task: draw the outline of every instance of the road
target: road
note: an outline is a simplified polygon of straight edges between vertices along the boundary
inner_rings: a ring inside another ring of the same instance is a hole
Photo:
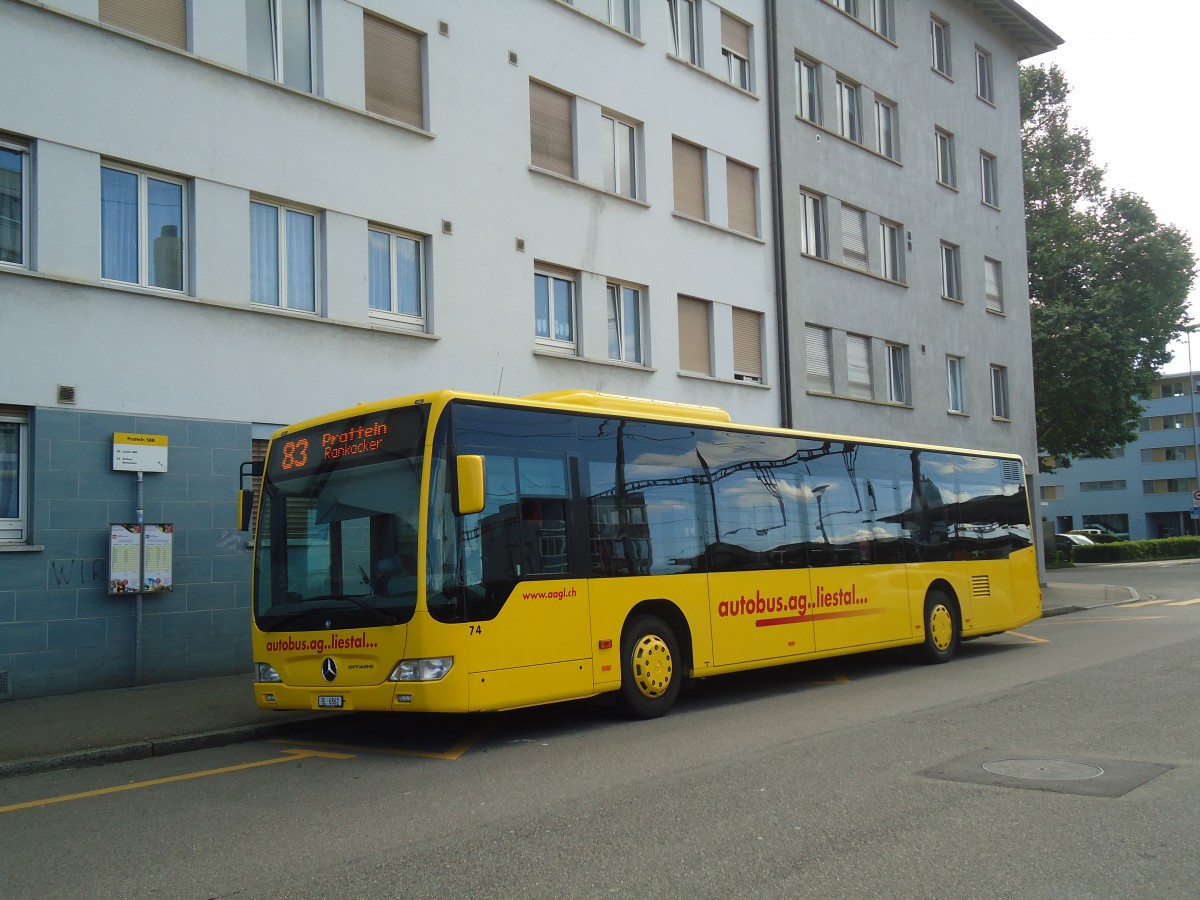
[[[1138,588],[1142,602],[1039,620],[1015,633],[968,643],[950,665],[926,667],[889,653],[701,681],[665,719],[632,724],[598,701],[479,717],[353,718],[346,727],[284,742],[261,742],[155,759],[0,780],[1,896],[331,897],[1019,897],[1024,898],[1195,897],[1200,871],[1194,849],[1200,818],[1200,607],[1200,581],[1166,591],[1168,575],[1147,567],[1095,567],[1068,574]]]

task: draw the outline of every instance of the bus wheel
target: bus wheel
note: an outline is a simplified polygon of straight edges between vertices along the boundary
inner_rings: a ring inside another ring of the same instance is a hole
[[[619,693],[619,705],[626,714],[637,718],[648,719],[664,715],[676,701],[683,678],[682,663],[675,634],[666,623],[654,616],[639,616],[630,622],[623,636],[621,650],[621,685]]]
[[[919,649],[920,658],[926,663],[945,663],[954,655],[960,640],[960,632],[956,607],[951,599],[942,591],[931,591],[926,599],[924,610],[924,643]]]

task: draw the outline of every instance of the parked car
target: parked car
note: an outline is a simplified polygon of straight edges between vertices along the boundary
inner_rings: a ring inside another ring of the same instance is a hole
[[[1055,535],[1055,550],[1070,559],[1076,546],[1090,545],[1095,543],[1088,535],[1071,532],[1069,533]]]

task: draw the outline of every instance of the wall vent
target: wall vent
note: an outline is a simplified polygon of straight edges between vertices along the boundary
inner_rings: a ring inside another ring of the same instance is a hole
[[[518,54],[514,51],[509,51],[508,56],[508,60],[510,65],[517,66],[519,62]]]
[[[450,33],[450,27],[448,23],[443,20],[439,20],[438,24],[439,30],[440,35],[448,37]]]
[[[56,396],[58,404],[73,405],[76,403],[76,389],[74,385],[70,385],[58,384]]]
[[[442,233],[449,235],[453,234],[453,224],[451,220],[442,220]]]
[[[515,243],[515,247],[517,251],[521,252],[525,252],[525,240],[522,238],[516,238]]]
[[[0,671],[0,701],[11,699],[12,695],[10,675],[8,671]]]

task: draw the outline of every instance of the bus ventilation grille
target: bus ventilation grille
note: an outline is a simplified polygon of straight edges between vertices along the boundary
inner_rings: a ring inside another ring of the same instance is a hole
[[[991,597],[989,576],[983,575],[971,576],[971,589],[973,598],[984,598]]]
[[[1003,478],[1006,483],[1022,483],[1021,467],[1020,462],[1005,460],[1002,465]]]

